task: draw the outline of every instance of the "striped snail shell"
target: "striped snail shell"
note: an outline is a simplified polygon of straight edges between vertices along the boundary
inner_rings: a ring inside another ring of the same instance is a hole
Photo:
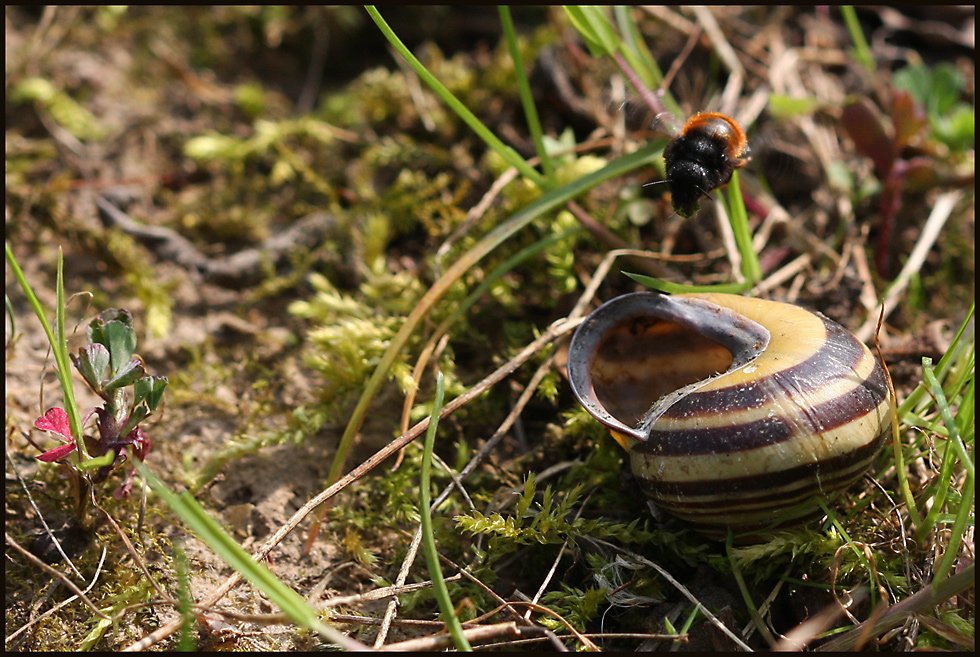
[[[873,462],[890,427],[890,408],[894,403],[884,370],[865,344],[830,319],[790,304],[715,293],[673,295],[642,292],[617,297],[595,310],[577,330],[568,349],[568,377],[574,393],[586,410],[603,424],[630,454],[631,468],[652,502],[708,537],[725,538],[729,528],[753,541],[761,537],[755,533],[771,526],[796,524],[822,515],[816,496],[829,499],[858,480]]]

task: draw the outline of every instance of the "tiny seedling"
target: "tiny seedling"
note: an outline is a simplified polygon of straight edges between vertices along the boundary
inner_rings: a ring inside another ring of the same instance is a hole
[[[103,400],[103,405],[92,409],[83,419],[83,427],[93,415],[98,436],[84,435],[84,451],[90,458],[79,458],[77,441],[71,432],[68,413],[62,407],[52,407],[34,422],[36,428],[56,435],[64,443],[44,452],[36,458],[43,462],[59,462],[68,471],[80,494],[92,485],[103,483],[129,456],[143,462],[151,448],[150,440],[140,424],[159,407],[168,382],[167,377],[147,375],[141,359],[134,354],[137,339],[131,313],[121,309],[108,309],[92,320],[87,330],[90,343],[70,358],[91,389]],[[116,498],[125,498],[130,494],[136,471],[131,468],[123,483],[113,492]],[[78,494],[80,519],[84,510],[86,495]]]

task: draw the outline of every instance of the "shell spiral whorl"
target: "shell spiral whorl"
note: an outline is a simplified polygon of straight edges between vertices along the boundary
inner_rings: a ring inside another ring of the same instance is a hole
[[[889,409],[893,402],[884,370],[864,344],[835,322],[794,305],[724,294],[667,295],[643,292],[616,297],[593,312],[575,333],[569,349],[568,376],[574,393],[587,411],[603,423],[630,453],[632,471],[641,481],[648,496],[661,508],[684,520],[705,535],[722,539],[730,526],[736,534],[759,531],[774,523],[795,524],[821,514],[814,495],[829,499],[858,480],[876,458],[889,427]]]

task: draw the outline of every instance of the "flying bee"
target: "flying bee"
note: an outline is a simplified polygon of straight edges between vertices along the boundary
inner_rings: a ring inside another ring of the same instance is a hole
[[[700,198],[729,182],[735,169],[744,165],[749,159],[749,149],[745,132],[734,119],[722,113],[713,112],[699,113],[688,119],[680,133],[669,142],[663,153],[666,175],[674,210],[684,217],[691,217],[698,211]]]
[[[750,160],[748,142],[744,131],[737,121],[726,114],[718,112],[699,112],[690,117],[682,128],[662,100],[670,81],[686,55],[682,54],[665,77],[658,92],[651,92],[630,68],[624,68],[624,72],[647,106],[654,112],[657,119],[672,137],[663,152],[666,176],[674,210],[687,219],[699,211],[699,200],[714,190],[729,183],[735,169],[744,165]],[[694,38],[688,42],[693,47]]]

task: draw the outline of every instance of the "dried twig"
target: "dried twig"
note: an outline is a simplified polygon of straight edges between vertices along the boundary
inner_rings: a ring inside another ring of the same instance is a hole
[[[103,614],[82,594],[86,594],[92,589],[102,573],[102,569],[107,553],[107,549],[103,547],[102,554],[95,572],[90,583],[86,587],[80,594],[76,594],[57,604],[39,616],[29,621],[5,638],[5,646],[9,646],[18,636],[37,623],[78,599],[82,599],[87,604],[97,613],[105,618],[109,618]],[[19,547],[14,549],[24,549]]]
[[[60,555],[79,579],[84,579],[81,573],[64,551],[59,540],[53,531],[47,523],[44,515],[38,507],[28,487],[21,476],[18,468],[12,458],[10,451],[6,452],[7,459],[25,494],[26,498],[33,509],[37,517],[41,523],[47,535],[51,540],[56,549]],[[25,431],[24,436],[33,444],[28,434]]]
[[[522,630],[512,621],[499,624],[474,628],[464,629],[463,633],[471,644],[478,644],[501,638],[516,638],[521,636]],[[409,651],[416,652],[442,650],[453,646],[453,638],[448,634],[439,634],[386,645],[380,649],[386,651]]]
[[[44,562],[18,543],[15,539],[5,532],[6,543],[16,551],[26,558],[34,565],[61,581],[65,585],[97,615],[106,620],[111,620],[111,618],[100,610],[93,602],[86,597],[85,592],[76,585],[72,580],[62,573]]]
[[[875,637],[903,624],[909,615],[929,608],[953,597],[970,588],[975,586],[975,564],[971,564],[942,582],[928,585],[918,592],[906,599],[893,605],[880,615],[874,614],[867,621],[817,648],[818,651],[836,652],[855,649],[866,637]]]
[[[653,568],[703,613],[708,620],[739,646],[742,650],[753,652],[752,648],[736,635],[698,600],[691,592],[664,569],[655,563],[639,555],[625,549],[620,546],[593,537],[593,541],[620,552],[633,560]]]

